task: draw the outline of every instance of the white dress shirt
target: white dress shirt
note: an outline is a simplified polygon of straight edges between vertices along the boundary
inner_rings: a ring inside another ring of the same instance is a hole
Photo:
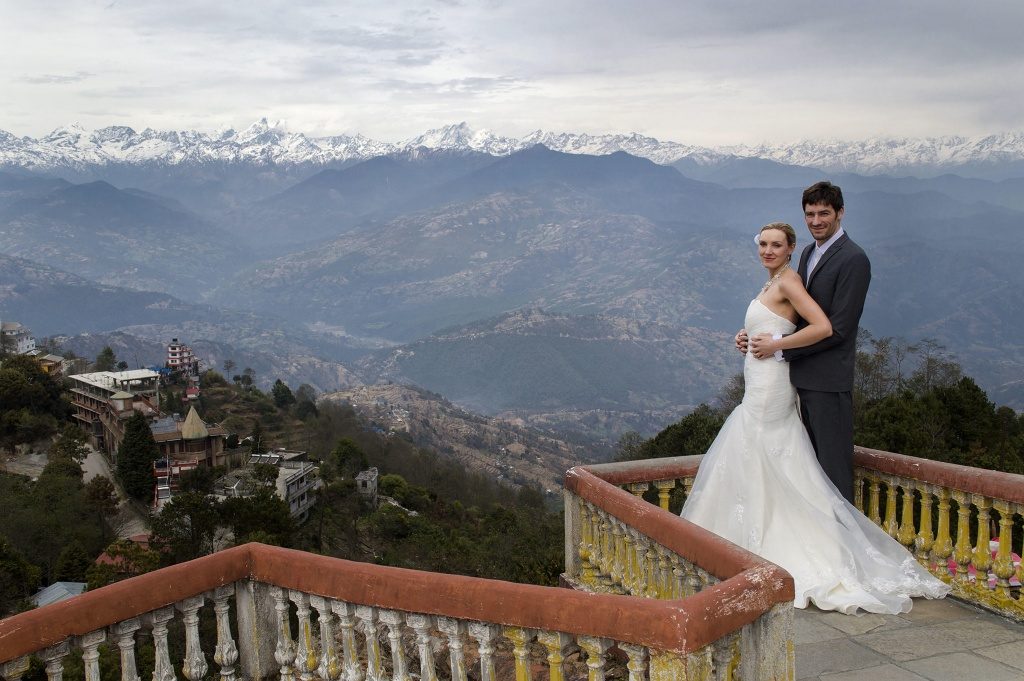
[[[827,241],[823,244],[817,245],[810,255],[807,267],[807,272],[805,280],[805,284],[809,281],[811,274],[823,255],[844,233],[844,229],[840,226],[834,235]]]

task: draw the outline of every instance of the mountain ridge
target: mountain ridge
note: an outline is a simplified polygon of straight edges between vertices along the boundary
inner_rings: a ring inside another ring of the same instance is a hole
[[[354,134],[314,137],[288,130],[281,122],[272,123],[263,118],[239,132],[232,129],[209,133],[194,130],[160,131],[148,128],[138,132],[128,126],[110,126],[90,131],[78,125],[63,126],[40,138],[20,137],[0,130],[0,166],[50,171],[112,165],[238,163],[262,165],[329,165],[419,149],[469,150],[502,157],[537,144],[568,153],[599,155],[622,151],[666,165],[686,159],[700,165],[714,165],[738,158],[760,158],[787,165],[816,168],[829,172],[857,172],[870,175],[924,169],[934,173],[962,167],[985,173],[1004,165],[1019,176],[1024,170],[1024,132],[1014,131],[986,135],[915,138],[872,138],[864,140],[805,140],[789,144],[750,144],[709,147],[662,140],[636,133],[591,135],[587,133],[535,131],[519,138],[501,136],[486,130],[475,130],[464,122],[447,125],[398,142],[385,142]]]

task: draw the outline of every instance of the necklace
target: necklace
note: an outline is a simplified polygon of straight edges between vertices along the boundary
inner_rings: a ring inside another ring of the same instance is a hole
[[[766,292],[781,276],[789,268],[789,264],[787,263],[782,266],[763,286],[758,296],[759,296]]]

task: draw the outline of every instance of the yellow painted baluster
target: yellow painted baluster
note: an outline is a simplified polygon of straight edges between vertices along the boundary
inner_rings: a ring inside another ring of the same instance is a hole
[[[884,525],[884,529],[892,538],[897,539],[898,529],[896,515],[898,489],[896,483],[896,478],[892,476],[887,476],[885,480],[887,485],[886,498],[886,505]]]
[[[1009,501],[997,500],[993,504],[995,509],[999,514],[999,543],[995,560],[993,564],[993,571],[996,575],[995,600],[1000,607],[1007,607],[1010,603],[1011,599],[1009,581],[1014,575],[1014,569],[1012,557],[1012,547],[1013,515]]]
[[[560,632],[543,631],[538,636],[538,640],[548,650],[547,659],[549,670],[549,681],[565,681],[564,660],[572,640],[567,634]]]
[[[580,538],[579,552],[581,573],[579,578],[582,583],[589,586],[596,585],[596,576],[594,548],[594,532],[591,508],[582,498],[579,498]]]
[[[637,497],[642,498],[644,494],[649,488],[649,483],[645,482],[639,482],[637,483],[631,483],[627,484],[627,488],[633,495]]]
[[[623,576],[623,585],[626,589],[626,593],[632,594],[636,595],[637,581],[637,563],[640,559],[637,555],[637,529],[623,525],[623,541],[626,542],[626,566]]]
[[[863,513],[865,510],[863,502],[863,486],[865,478],[864,470],[860,468],[855,468],[854,473],[854,506]]]
[[[919,481],[918,486],[921,496],[920,528],[915,540],[915,554],[919,562],[925,567],[931,569],[930,553],[935,541],[932,526],[932,496],[931,485]]]
[[[676,487],[676,481],[673,479],[667,480],[655,481],[654,484],[658,490],[659,502],[659,506],[668,512],[671,492]]]
[[[871,472],[868,477],[869,483],[869,501],[868,518],[877,525],[882,526],[879,507],[880,499],[880,478],[877,473]]]
[[[971,560],[973,551],[970,543],[969,534],[970,506],[968,502],[969,496],[966,492],[955,490],[952,495],[958,506],[957,511],[958,520],[957,525],[957,539],[955,544],[953,556],[957,566],[954,584],[956,589],[961,592],[968,590],[968,566]]]
[[[912,551],[914,546],[916,534],[913,517],[914,501],[915,497],[914,492],[914,486],[912,481],[908,481],[900,483],[900,488],[903,492],[902,503],[902,516],[897,538],[899,542]]]
[[[991,551],[989,543],[990,535],[990,518],[991,500],[983,495],[974,494],[971,499],[978,510],[977,523],[977,535],[975,548],[973,552],[971,563],[975,569],[976,574],[975,589],[978,598],[983,602],[990,600],[992,593],[989,588],[988,579],[989,569],[992,564]]]
[[[613,585],[618,587],[619,592],[622,592],[623,582],[623,573],[625,550],[625,544],[622,524],[613,516],[610,520],[610,528],[612,548],[612,561],[610,575]]]
[[[947,583],[952,582],[948,567],[948,560],[953,551],[953,547],[950,532],[950,515],[951,511],[950,500],[951,496],[949,488],[937,487],[936,492],[938,499],[938,523],[937,532],[933,548],[933,555],[935,559],[937,576]]]
[[[536,635],[536,631],[517,627],[504,627],[504,636],[513,642],[513,653],[515,660],[515,681],[531,681],[532,676],[530,658],[529,645]]]
[[[669,554],[669,550],[657,544],[659,574],[657,598],[668,599],[672,597],[672,572]]]

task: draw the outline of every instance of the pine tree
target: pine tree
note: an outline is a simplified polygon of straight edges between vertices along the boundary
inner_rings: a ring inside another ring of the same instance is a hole
[[[126,421],[124,438],[118,450],[117,463],[117,475],[126,493],[139,500],[149,503],[152,498],[154,480],[152,470],[152,464],[159,456],[159,450],[151,432],[147,418],[137,411]]]

